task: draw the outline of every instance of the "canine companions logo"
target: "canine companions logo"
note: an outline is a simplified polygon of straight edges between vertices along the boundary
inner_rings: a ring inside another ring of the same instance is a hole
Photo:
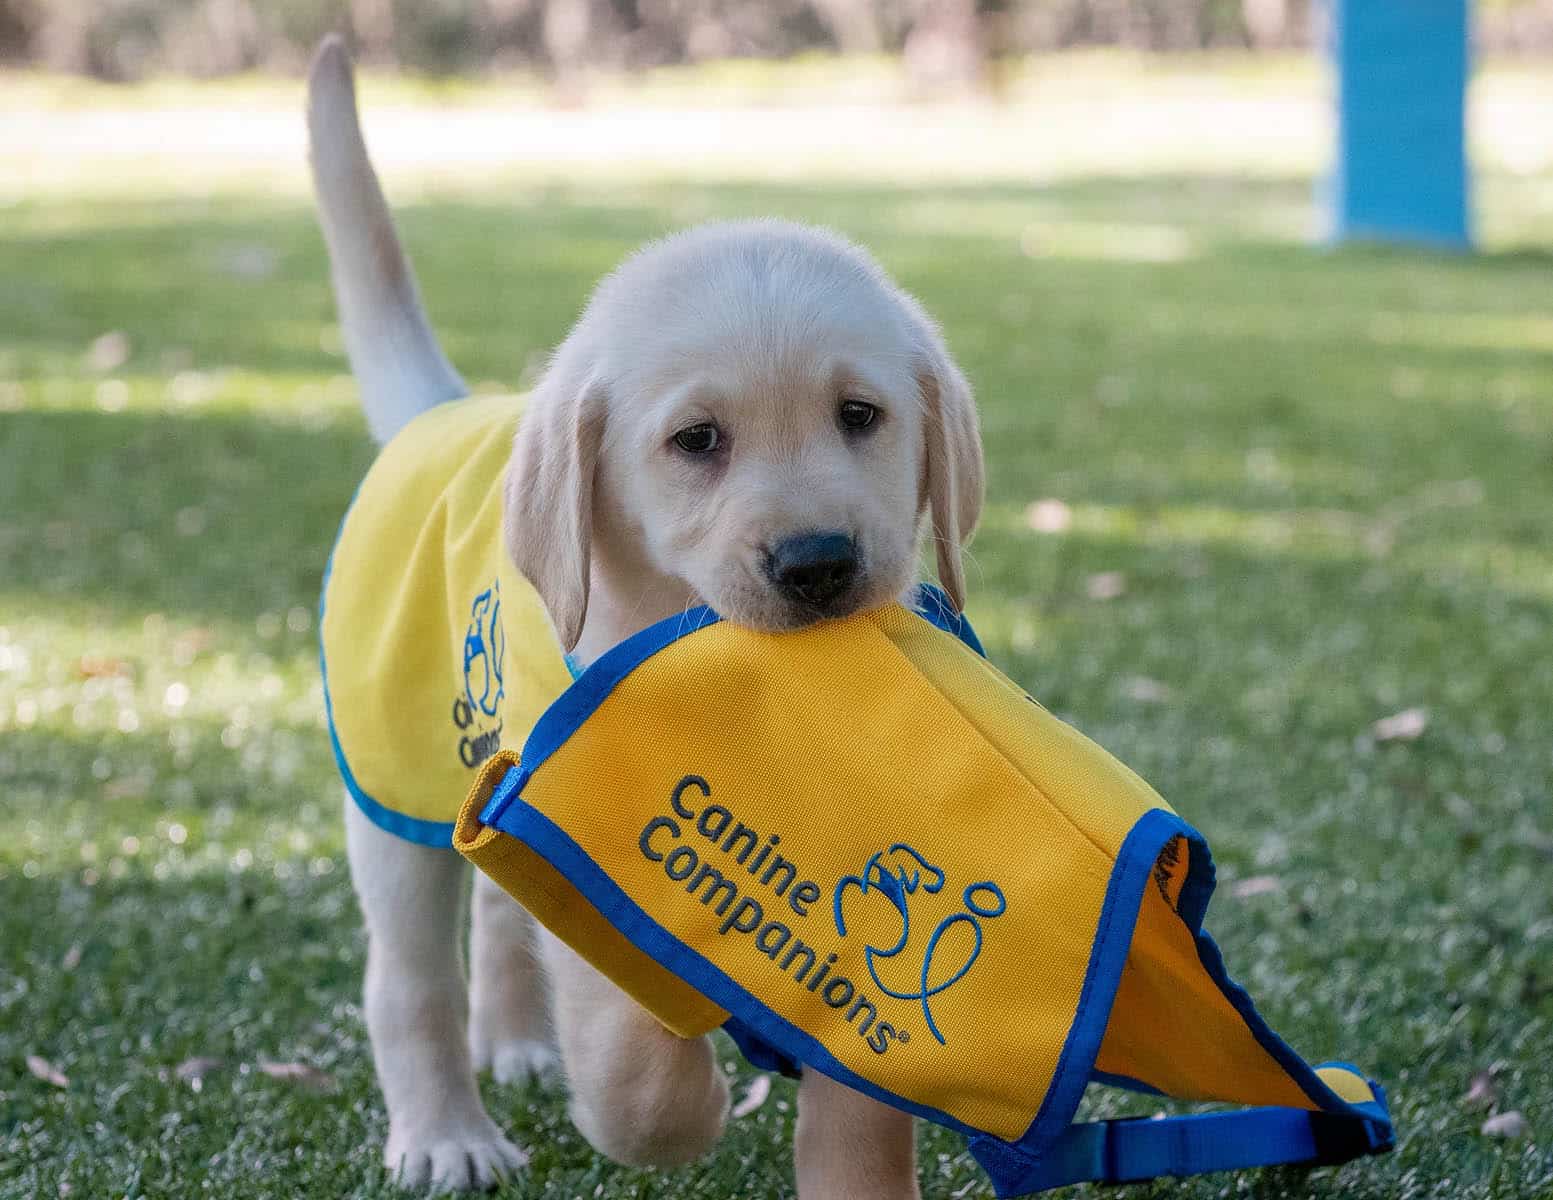
[[[914,1038],[896,1012],[882,1012],[878,995],[918,1005],[937,1043],[948,1045],[933,1013],[932,1001],[968,974],[982,950],[982,921],[1002,915],[1007,905],[1001,889],[990,881],[965,887],[958,906],[936,901],[930,906],[939,919],[927,934],[932,917],[912,923],[913,895],[919,918],[925,906],[919,897],[938,895],[946,885],[946,874],[902,842],[872,856],[860,875],[847,875],[834,885],[829,913],[822,907],[825,890],[797,860],[786,857],[782,834],[744,823],[729,806],[714,800],[712,785],[701,775],[683,776],[670,792],[668,811],[647,821],[637,840],[640,854],[717,918],[716,932],[742,942],[767,959],[792,983],[821,998],[879,1055]],[[847,941],[849,915],[864,944],[862,964]],[[867,970],[879,992],[866,992],[861,970]]]
[[[501,601],[499,583],[494,582],[472,600],[470,619],[464,638],[462,654],[464,694],[454,700],[452,712],[453,723],[461,735],[457,746],[460,760],[466,767],[475,768],[499,748],[502,729],[499,719],[492,727],[488,720],[497,717],[504,694],[503,673],[505,637],[501,622]]]
[[[863,950],[868,971],[878,989],[892,998],[919,1002],[929,1030],[940,1044],[947,1044],[932,1013],[931,998],[944,992],[969,973],[981,951],[983,941],[982,920],[998,917],[1006,910],[1006,900],[1000,888],[989,880],[968,885],[961,896],[965,910],[942,918],[923,944],[920,937],[913,946],[910,898],[919,892],[934,896],[945,886],[945,874],[909,845],[897,843],[871,857],[861,875],[843,877],[833,893],[833,917],[838,935],[847,936],[843,904],[852,888],[860,897],[879,896],[897,912],[899,935],[890,946],[869,945]],[[957,938],[959,949],[947,962],[959,964],[952,970],[940,963],[946,935],[958,926],[968,930],[971,939]]]

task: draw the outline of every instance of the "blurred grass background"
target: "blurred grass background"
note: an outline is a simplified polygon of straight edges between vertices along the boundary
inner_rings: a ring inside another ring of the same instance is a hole
[[[1491,65],[1475,84],[1474,123],[1484,254],[1458,258],[1309,246],[1328,125],[1323,74],[1305,60],[1224,54],[1147,59],[1112,52],[1043,58],[1009,72],[1006,100],[918,104],[889,59],[705,66],[595,83],[588,105],[556,107],[532,84],[369,79],[362,90],[368,130],[437,328],[459,369],[482,389],[523,385],[572,320],[595,280],[641,240],[704,218],[770,214],[829,224],[867,244],[936,314],[981,397],[990,501],[973,553],[971,613],[999,665],[1149,778],[1213,842],[1224,882],[1208,923],[1272,1025],[1310,1058],[1354,1058],[1391,1086],[1403,1141],[1391,1157],[1320,1172],[1271,1171],[1136,1189],[1133,1195],[1501,1198],[1553,1196],[1553,657],[1553,254],[1553,83],[1527,66]],[[342,856],[338,785],[323,732],[312,613],[336,522],[371,456],[334,325],[325,258],[306,197],[299,85],[266,77],[117,89],[40,74],[0,82],[0,1196],[387,1196],[377,1157],[385,1129],[358,1008],[362,942]],[[708,1161],[679,1172],[633,1172],[598,1161],[570,1128],[557,1088],[489,1089],[490,1106],[535,1158],[504,1196],[675,1197],[790,1193],[791,1089],[781,1083]],[[957,1139],[926,1132],[920,1153],[927,1197],[989,1195]],[[1529,1125],[1519,1138],[1483,1137],[1485,1116],[1514,1109]],[[316,1074],[276,1079],[260,1063],[306,1063]],[[1375,721],[1417,709],[1400,738]]]

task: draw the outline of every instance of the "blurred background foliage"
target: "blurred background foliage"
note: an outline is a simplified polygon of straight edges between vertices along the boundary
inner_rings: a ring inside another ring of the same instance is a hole
[[[123,82],[162,73],[215,76],[256,69],[298,71],[318,38],[331,29],[348,31],[363,61],[438,74],[530,67],[562,79],[588,68],[631,69],[730,57],[786,57],[806,52],[902,52],[913,75],[931,85],[975,86],[996,81],[987,66],[1004,56],[1084,45],[1118,45],[1155,52],[1226,47],[1269,49],[1308,46],[1322,38],[1322,5],[1311,0],[0,0],[0,60]],[[1477,40],[1485,50],[1529,52],[1553,50],[1553,0],[1478,0]]]

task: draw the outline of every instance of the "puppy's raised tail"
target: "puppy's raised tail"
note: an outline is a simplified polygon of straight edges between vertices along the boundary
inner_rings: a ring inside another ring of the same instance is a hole
[[[382,190],[368,157],[358,119],[351,62],[343,41],[333,34],[322,41],[310,68],[308,116],[311,165],[320,220],[330,255],[335,296],[346,349],[361,392],[369,429],[381,444],[415,416],[443,401],[467,395],[467,387],[444,355],[427,322],[410,265],[401,248]]]

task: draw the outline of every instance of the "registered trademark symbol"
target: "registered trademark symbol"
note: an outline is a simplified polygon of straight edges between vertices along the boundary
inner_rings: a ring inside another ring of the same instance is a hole
[[[897,1033],[897,1040],[902,1043],[906,1043],[910,1041],[910,1035],[908,1031],[902,1030]]]

